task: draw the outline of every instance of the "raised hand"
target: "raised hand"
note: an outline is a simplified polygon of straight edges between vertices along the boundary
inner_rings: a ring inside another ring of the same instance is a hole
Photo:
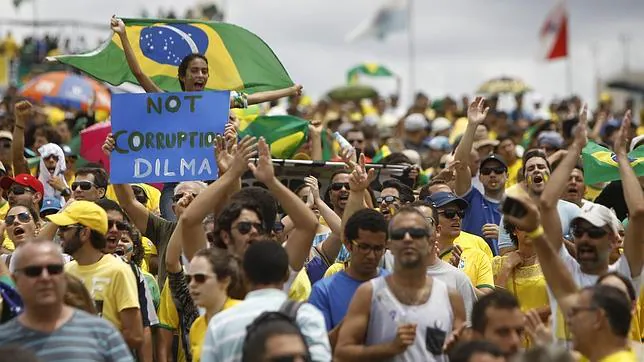
[[[115,140],[112,133],[109,133],[106,138],[102,147],[103,153],[108,156],[110,156],[111,152],[114,151],[116,144]]]
[[[318,201],[321,199],[319,190],[318,181],[315,177],[312,176],[308,176],[304,178],[305,185],[306,184],[309,188],[313,197],[314,201]]]
[[[469,106],[467,112],[468,121],[472,123],[478,124],[482,124],[485,120],[489,110],[489,107],[485,107],[485,99],[479,96],[475,98],[475,99]]]
[[[110,21],[110,25],[112,30],[120,36],[125,35],[126,31],[125,25],[123,21],[119,18],[118,18],[114,15],[113,15]]]
[[[303,85],[296,84],[290,87],[292,97],[293,96],[298,96],[302,94]]]
[[[526,232],[531,232],[537,229],[541,225],[539,209],[535,203],[528,194],[523,192],[512,196],[512,198],[519,202],[526,210],[526,215],[520,218],[504,213],[504,217],[511,223],[515,225],[518,229],[528,231]]]
[[[256,179],[266,185],[275,177],[273,165],[269,146],[268,145],[263,137],[261,137],[257,145],[258,156],[257,165],[248,162],[248,166],[253,173]]]
[[[217,135],[215,139],[215,159],[217,164],[218,170],[220,176],[227,172],[230,168],[233,162],[234,157],[232,153],[235,142],[221,136],[222,135]]]
[[[353,171],[357,166],[357,162],[355,149],[351,147],[352,148],[342,148],[340,151],[340,157],[346,165],[347,168],[351,171]]]
[[[362,192],[368,188],[375,178],[376,174],[374,169],[366,170],[365,163],[365,155],[361,153],[359,161],[355,168],[353,170],[350,176],[349,181],[351,191]]]
[[[223,162],[229,162],[228,167],[229,167],[228,171],[239,177],[241,177],[247,169],[249,163],[249,159],[257,154],[257,150],[256,149],[257,145],[255,137],[245,136],[237,145],[232,145],[230,153],[225,156],[226,160]],[[227,150],[222,152],[227,153]],[[224,141],[222,138],[220,142]]]
[[[587,144],[588,140],[587,120],[588,108],[587,104],[584,104],[581,109],[579,116],[579,121],[576,127],[574,134],[574,143],[583,148]]]
[[[618,158],[627,157],[628,147],[628,137],[629,131],[631,127],[631,111],[627,110],[625,114],[620,127],[617,133],[614,146],[614,152]]]
[[[14,106],[14,112],[16,120],[16,125],[24,127],[25,121],[33,117],[34,113],[35,113],[33,105],[28,101],[25,100],[17,102]]]
[[[534,345],[541,346],[545,346],[549,345],[554,342],[551,331],[542,321],[536,309],[531,309],[525,313],[526,326],[525,330]]]
[[[322,134],[323,128],[322,122],[319,120],[311,120],[309,125],[308,128],[311,136],[319,136]]]

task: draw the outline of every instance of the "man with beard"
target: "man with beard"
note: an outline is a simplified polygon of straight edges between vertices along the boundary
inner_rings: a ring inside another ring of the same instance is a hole
[[[330,183],[325,196],[325,203],[326,201],[341,219],[349,197],[349,171],[345,170],[339,170],[334,172],[330,179]]]
[[[460,328],[465,319],[465,314],[462,297],[456,292],[449,289],[446,284],[432,277],[427,274],[427,262],[429,255],[436,252],[431,239],[434,229],[424,216],[414,208],[408,207],[400,210],[390,222],[389,231],[390,246],[396,261],[393,272],[390,276],[379,277],[361,285],[354,295],[342,325],[334,357],[341,361],[364,361],[381,360],[404,361],[441,361],[445,359],[443,348],[448,336],[452,331]]]
[[[556,250],[579,287],[585,287],[595,284],[599,276],[609,271],[615,271],[632,279],[636,291],[640,289],[640,275],[644,261],[640,236],[644,230],[644,193],[641,188],[628,159],[626,146],[630,121],[630,113],[627,113],[618,132],[618,137],[614,147],[624,188],[624,195],[629,211],[629,223],[624,240],[624,252],[614,264],[609,264],[611,253],[620,239],[612,211],[600,204],[587,204],[582,207],[579,216],[574,218],[570,223],[576,254],[576,260],[562,244],[561,222],[556,207],[558,197],[563,194],[567,180],[587,140],[586,122],[580,118],[580,125],[576,131],[574,141],[567,154],[553,174],[551,179],[542,194],[539,205],[547,238],[552,249]],[[570,336],[561,315],[555,320],[554,331],[559,339],[569,340]],[[551,295],[550,303],[553,314],[557,312],[557,303]],[[538,252],[544,245],[535,244],[539,256],[544,254]],[[586,111],[585,105],[582,110],[582,116]]]
[[[538,201],[547,185],[550,184],[551,168],[546,155],[542,150],[534,149],[525,153],[523,159],[524,167],[523,172],[524,178],[523,182],[514,186],[506,191],[506,195],[509,194],[526,192],[530,196],[536,201]],[[556,205],[557,212],[564,236],[570,234],[570,223],[580,212],[580,208],[576,205],[560,199],[558,194]],[[498,240],[499,254],[502,255],[510,251],[516,250],[508,232],[504,227],[501,227]],[[561,186],[565,185],[570,172],[568,171],[565,179],[559,181]],[[504,225],[502,217],[499,225]]]
[[[122,334],[126,342],[131,349],[136,350],[140,348],[143,342],[143,325],[140,310],[135,276],[127,265],[111,255],[106,255],[102,251],[106,246],[105,235],[108,231],[108,220],[106,212],[93,202],[85,201],[75,201],[58,214],[48,216],[49,221],[58,226],[58,234],[62,241],[63,251],[75,260],[65,265],[65,271],[81,279],[94,301],[98,314],[113,324]]]
[[[376,202],[379,207],[379,210],[388,222],[402,206],[414,201],[413,191],[406,185],[395,179],[390,179],[383,182],[379,198],[376,198]]]

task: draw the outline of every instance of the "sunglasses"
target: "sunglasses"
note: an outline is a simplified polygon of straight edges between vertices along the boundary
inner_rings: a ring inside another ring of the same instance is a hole
[[[46,265],[28,266],[18,270],[22,273],[28,277],[34,278],[42,275],[44,269],[48,270],[47,271],[48,275],[59,275],[63,273],[64,269],[63,264],[50,264]]]
[[[21,223],[27,223],[32,220],[31,215],[27,212],[22,212],[20,213],[11,215],[7,215],[5,219],[5,224],[8,226],[12,225],[15,223],[16,219]]]
[[[53,159],[56,161],[60,160],[59,159],[58,156],[51,154],[53,155],[51,155],[44,157],[44,160],[48,160]]]
[[[62,234],[63,233],[67,232],[68,230],[82,228],[85,226],[79,225],[68,225],[66,226],[59,226],[58,228],[58,232]]]
[[[236,225],[232,227],[238,230],[240,234],[245,235],[251,232],[252,228],[255,228],[257,232],[261,234],[263,231],[263,227],[261,223],[245,222],[240,222]]]
[[[28,187],[17,186],[13,186],[9,189],[9,193],[11,193],[15,195],[22,195],[28,192],[31,193],[35,193],[35,191]]]
[[[493,172],[498,175],[504,174],[506,172],[506,168],[501,166],[500,167],[486,168],[482,168],[480,169],[480,173],[483,175],[489,175]]]
[[[462,219],[465,215],[465,211],[461,210],[443,210],[445,211],[441,211],[438,213],[443,215],[448,219],[453,219],[457,215]]]
[[[388,204],[390,204],[401,199],[395,196],[386,196],[384,197],[378,197],[376,198],[376,202],[379,204],[383,202],[383,201]]]
[[[581,238],[585,233],[592,239],[597,239],[603,237],[609,232],[602,228],[593,226],[585,227],[576,226],[572,228],[572,235],[576,238]]]
[[[108,230],[110,230],[116,225],[117,230],[121,231],[125,231],[128,230],[128,224],[122,221],[108,220]]]
[[[193,279],[196,283],[201,284],[205,283],[209,278],[213,277],[213,275],[207,274],[203,274],[199,273],[197,274],[190,275],[186,274],[185,276],[185,280],[187,284],[190,284]]]
[[[350,186],[349,183],[332,183],[331,185],[331,189],[335,191],[338,191],[342,189],[343,188],[347,190],[350,190]]]
[[[397,229],[391,231],[390,236],[391,240],[403,240],[407,233],[413,239],[423,238],[429,236],[428,230],[421,228],[401,228]]]
[[[440,163],[439,166],[439,168],[443,169],[446,168],[447,164],[445,163]]]
[[[382,245],[374,246],[362,243],[359,243],[353,240],[351,242],[352,246],[353,245],[362,253],[366,254],[372,251],[376,254],[384,253],[385,247],[386,246]]]
[[[0,142],[0,148],[4,148],[7,149],[11,148],[12,144],[12,142]]]
[[[177,203],[180,199],[186,195],[186,193],[178,193],[180,194],[175,194],[172,199],[174,203]],[[197,196],[197,194],[193,193],[192,194],[190,194],[194,197],[192,198],[196,198]]]
[[[95,186],[92,182],[88,181],[76,181],[71,184],[71,189],[74,191],[80,187],[81,190],[86,191],[90,190],[93,186]]]

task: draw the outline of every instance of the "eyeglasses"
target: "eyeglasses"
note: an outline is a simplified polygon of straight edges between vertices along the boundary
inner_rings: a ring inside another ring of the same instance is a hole
[[[379,204],[383,202],[383,201],[388,204],[390,204],[396,201],[400,200],[401,199],[395,196],[386,196],[384,197],[378,197],[376,198],[376,202]]]
[[[576,238],[581,238],[585,233],[592,239],[597,239],[605,236],[609,232],[604,229],[599,227],[591,226],[587,227],[573,226],[572,231],[572,235]]]
[[[207,279],[208,279],[215,276],[210,274],[197,273],[192,275],[186,274],[185,276],[185,280],[187,284],[190,284],[193,279],[196,283],[201,284],[205,283]]]
[[[461,210],[443,210],[445,211],[441,211],[438,213],[443,215],[448,219],[453,219],[457,214],[459,217],[459,218],[463,219],[465,215],[465,211]]]
[[[29,277],[33,278],[38,277],[42,275],[44,269],[48,270],[47,271],[48,275],[59,275],[63,273],[64,269],[63,264],[47,264],[49,265],[44,265],[28,266],[18,270],[20,272]]]
[[[76,181],[71,184],[71,189],[74,191],[80,187],[81,190],[86,191],[90,190],[95,184],[89,181]]]
[[[357,241],[351,239],[350,243],[357,248],[357,250],[361,252],[362,253],[366,254],[372,251],[376,254],[378,254],[383,253],[385,249],[385,245],[380,245],[374,246],[362,243],[358,243]]]
[[[60,160],[59,159],[58,156],[57,156],[53,154],[50,155],[45,157],[44,156],[44,160],[48,160],[53,159],[56,161]]]
[[[59,233],[64,233],[69,230],[74,229],[82,228],[85,226],[79,225],[69,225],[65,226],[59,226],[58,229]]]
[[[11,193],[15,195],[22,195],[28,192],[29,193],[35,193],[35,191],[29,187],[17,186],[13,186],[9,188],[9,193]]]
[[[338,191],[342,189],[343,188],[347,190],[350,190],[350,186],[349,183],[332,183],[331,185],[331,189],[335,191]]]
[[[391,240],[403,240],[407,233],[413,239],[423,238],[429,236],[428,230],[421,228],[401,228],[399,229],[391,230],[390,237]]]
[[[233,228],[238,230],[240,234],[245,235],[251,232],[252,228],[256,228],[255,229],[258,233],[262,233],[263,231],[263,227],[261,223],[245,222],[239,222],[238,224],[232,227]]]
[[[21,223],[27,223],[32,220],[31,215],[27,212],[19,212],[21,213],[11,215],[7,215],[5,219],[5,224],[8,226],[12,225],[15,223],[16,219]]]
[[[116,225],[117,230],[121,231],[125,231],[128,230],[128,224],[122,221],[108,220],[108,230],[110,230]]]
[[[172,199],[174,203],[176,203],[188,193],[177,193],[179,194],[175,194]],[[197,195],[196,193],[191,193],[194,199],[195,197],[196,199]]]
[[[507,171],[505,167],[499,166],[501,167],[485,168],[481,168],[480,171],[481,175],[489,175],[493,172],[498,175],[504,174]]]

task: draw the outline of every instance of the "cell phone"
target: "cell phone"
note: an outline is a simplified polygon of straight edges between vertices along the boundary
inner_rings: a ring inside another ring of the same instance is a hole
[[[527,214],[527,210],[523,204],[517,200],[511,197],[506,196],[502,203],[502,213],[519,218],[523,217]]]

